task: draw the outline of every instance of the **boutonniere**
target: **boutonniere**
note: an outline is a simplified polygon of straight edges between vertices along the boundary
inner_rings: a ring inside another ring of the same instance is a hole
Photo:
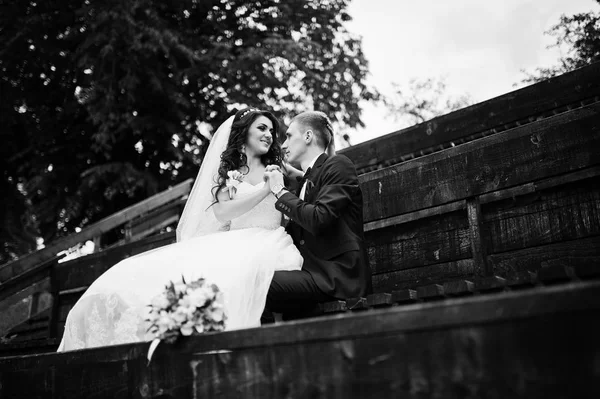
[[[243,180],[243,176],[239,171],[235,170],[227,172],[228,178],[225,183],[226,185],[226,190],[228,190],[230,199],[232,199],[239,185]]]

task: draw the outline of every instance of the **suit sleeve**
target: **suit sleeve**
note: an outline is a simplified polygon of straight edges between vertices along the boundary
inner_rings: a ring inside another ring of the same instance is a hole
[[[275,207],[303,228],[314,235],[318,235],[327,229],[332,223],[336,221],[348,206],[354,195],[359,188],[355,167],[349,159],[343,156],[336,156],[323,166],[321,178],[321,186],[313,205],[300,199],[295,195],[289,192],[281,196],[276,203]]]

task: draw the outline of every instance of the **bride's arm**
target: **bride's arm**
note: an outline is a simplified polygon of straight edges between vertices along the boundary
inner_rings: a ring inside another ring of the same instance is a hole
[[[250,194],[240,196],[236,196],[232,199],[230,199],[228,191],[220,190],[217,195],[218,202],[213,205],[214,216],[221,222],[229,221],[242,215],[249,211],[257,205],[270,194],[269,184],[264,184],[261,189]]]

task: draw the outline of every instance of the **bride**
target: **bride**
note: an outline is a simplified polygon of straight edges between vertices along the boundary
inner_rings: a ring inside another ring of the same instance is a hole
[[[169,281],[181,281],[182,275],[188,281],[202,277],[217,285],[223,293],[227,330],[259,326],[269,286],[275,270],[300,270],[302,263],[302,257],[281,225],[282,215],[273,207],[276,200],[263,180],[264,168],[270,164],[280,165],[282,161],[280,145],[277,138],[278,121],[271,113],[255,109],[243,109],[221,125],[213,137],[177,228],[177,243],[149,251],[124,260],[112,267],[94,282],[70,311],[58,351],[63,351],[151,340],[146,335],[145,317],[152,298],[161,292]],[[240,177],[241,182],[232,182],[231,175]]]

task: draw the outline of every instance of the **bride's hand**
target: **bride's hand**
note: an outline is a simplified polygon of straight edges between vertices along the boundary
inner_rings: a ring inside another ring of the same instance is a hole
[[[281,168],[277,165],[267,165],[265,169],[265,172],[271,172],[275,170],[280,171],[281,173]]]

